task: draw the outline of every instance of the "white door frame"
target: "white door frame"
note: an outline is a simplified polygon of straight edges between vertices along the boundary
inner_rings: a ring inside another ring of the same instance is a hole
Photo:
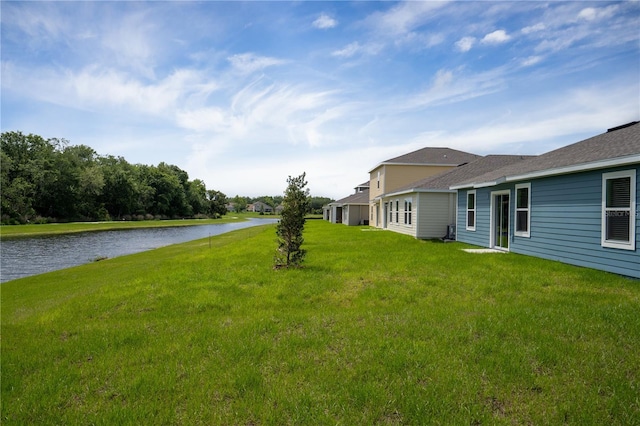
[[[509,251],[511,246],[511,206],[512,198],[510,189],[506,189],[508,190],[491,191],[490,226],[490,248],[507,251]],[[508,248],[505,248],[496,246],[495,235],[495,222],[496,196],[500,195],[509,195],[509,212],[508,214],[509,224],[507,232],[508,244]]]

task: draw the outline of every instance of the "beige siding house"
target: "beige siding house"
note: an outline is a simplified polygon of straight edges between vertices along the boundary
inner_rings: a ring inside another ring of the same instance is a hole
[[[351,226],[362,225],[368,225],[369,187],[369,181],[355,187],[355,193],[336,201],[323,206],[323,218],[333,223],[340,223]]]
[[[396,208],[396,204],[390,205],[386,194],[391,194],[413,182],[445,172],[457,166],[471,162],[481,157],[477,155],[448,148],[428,147],[397,157],[384,161],[369,171],[370,176],[369,207],[369,224],[374,227],[385,228],[392,226],[399,232],[414,234],[414,224],[408,222],[415,215],[413,211],[417,198],[409,203],[404,199],[394,199],[403,214],[401,222],[389,220],[391,210]],[[407,217],[407,224],[405,220],[405,211]]]
[[[457,192],[448,188],[451,186],[487,172],[531,158],[527,156],[495,155],[490,155],[456,167],[442,173],[425,178],[407,185],[381,197],[381,202],[387,212],[387,216],[384,222],[389,230],[422,239],[443,238],[447,233],[448,226],[456,223]]]

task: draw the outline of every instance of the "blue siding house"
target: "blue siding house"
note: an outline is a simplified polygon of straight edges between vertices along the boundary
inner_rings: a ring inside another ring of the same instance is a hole
[[[636,122],[611,129],[605,133],[536,157],[455,184],[451,188],[457,190],[457,240],[475,245],[545,258],[633,277],[640,278],[640,250],[637,241],[640,231],[640,186],[637,179],[640,174],[640,123]]]

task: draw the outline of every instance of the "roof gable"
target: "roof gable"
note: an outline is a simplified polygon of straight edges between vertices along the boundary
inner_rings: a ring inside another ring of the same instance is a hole
[[[435,147],[426,147],[382,162],[372,170],[382,165],[420,165],[443,166],[456,166],[473,161],[481,156],[449,148]]]

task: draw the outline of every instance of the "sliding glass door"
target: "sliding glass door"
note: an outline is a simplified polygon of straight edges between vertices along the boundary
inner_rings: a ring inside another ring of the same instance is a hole
[[[492,193],[492,246],[498,249],[509,250],[509,236],[510,226],[509,219],[510,203],[509,199],[510,195],[509,191],[500,192]]]

